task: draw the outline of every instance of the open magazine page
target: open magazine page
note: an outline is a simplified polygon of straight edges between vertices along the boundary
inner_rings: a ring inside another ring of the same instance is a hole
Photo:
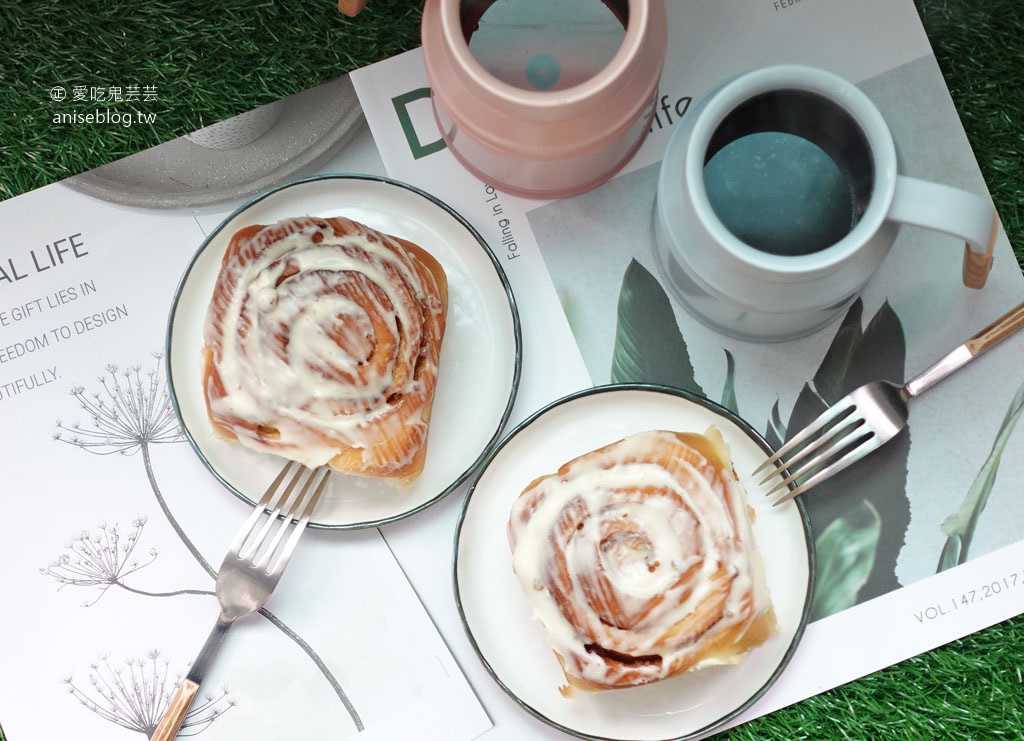
[[[220,484],[192,451],[171,406],[164,364],[168,314],[180,277],[211,230],[242,201],[224,202],[214,207],[149,208],[119,205],[58,183],[0,203],[5,242],[0,251],[0,431],[4,444],[4,494],[16,510],[0,522],[0,569],[8,595],[3,616],[0,718],[8,739],[112,739],[149,737],[217,618],[214,573],[252,509]],[[386,739],[428,737],[471,740],[490,727],[490,721],[378,530],[306,532],[265,612],[240,619],[228,635],[181,732],[207,739],[279,738]],[[381,172],[380,159],[357,111],[345,142],[321,164],[330,171]],[[120,161],[114,174],[158,184],[155,168]],[[170,145],[182,157],[229,157],[177,140]],[[117,192],[126,198],[143,194],[130,184]],[[114,184],[109,170],[90,177]],[[163,194],[182,184],[163,182]],[[143,163],[165,155],[149,151]]]
[[[641,326],[675,341],[693,368],[653,368],[647,380],[684,387],[730,407],[770,440],[781,440],[800,424],[800,394],[850,388],[883,372],[900,381],[915,374],[1020,302],[1024,282],[1005,235],[999,235],[992,273],[984,290],[974,292],[960,285],[960,242],[912,227],[904,228],[886,261],[848,313],[806,339],[774,344],[744,343],[709,330],[668,299],[652,261],[650,224],[659,161],[673,129],[695,99],[721,80],[748,69],[785,62],[819,66],[852,80],[876,103],[894,132],[903,172],[983,194],[987,191],[911,1],[756,3],[732,0],[700,4],[669,2],[669,52],[651,133],[635,157],[612,181],[576,197],[547,202],[512,197],[467,173],[439,141],[420,52],[410,52],[352,74],[388,174],[428,190],[452,205],[477,227],[503,262],[522,314],[524,338],[523,390],[513,422],[574,387],[614,382],[613,363],[623,325]],[[910,430],[864,463],[804,498],[817,548],[818,578],[810,625],[783,679],[746,715],[753,717],[846,682],[1024,611],[1024,512],[1016,490],[1024,470],[1024,437],[1015,429],[1024,401],[1024,344],[1010,341],[912,403]],[[385,534],[404,565],[421,546],[400,528]],[[645,290],[666,312],[635,315],[623,295]],[[850,343],[843,363],[834,363],[839,343]],[[624,338],[642,349],[644,335]]]

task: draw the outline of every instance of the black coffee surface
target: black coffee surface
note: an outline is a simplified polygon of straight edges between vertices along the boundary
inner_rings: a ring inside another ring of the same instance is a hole
[[[738,238],[752,247],[772,254],[796,256],[821,251],[836,243],[850,231],[854,223],[855,208],[850,185],[837,164],[817,145],[799,136],[776,132],[760,132],[741,137],[723,147],[706,163],[704,173],[706,190],[713,209],[720,220]]]

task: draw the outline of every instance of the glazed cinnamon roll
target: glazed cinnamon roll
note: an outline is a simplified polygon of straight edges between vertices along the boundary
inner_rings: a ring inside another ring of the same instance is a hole
[[[340,471],[406,485],[422,472],[447,312],[447,279],[438,261],[416,244],[381,233],[349,219],[304,217],[244,228],[234,234],[224,255],[204,327],[204,390],[210,421],[221,435],[255,450],[277,454],[311,466],[327,464]]]
[[[752,511],[732,468],[730,454],[718,430],[712,427],[704,435],[663,431],[641,432],[567,462],[555,473],[538,478],[525,489],[513,505],[508,530],[514,569],[570,684],[563,691],[623,688],[646,684],[707,665],[739,662],[750,649],[764,642],[775,627],[775,618],[751,526]]]

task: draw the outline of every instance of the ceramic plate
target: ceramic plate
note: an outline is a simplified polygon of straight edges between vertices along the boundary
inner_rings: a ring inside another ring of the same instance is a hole
[[[167,341],[168,375],[172,398],[187,437],[208,467],[230,490],[251,503],[257,501],[282,465],[282,458],[252,451],[217,437],[208,421],[201,381],[202,329],[221,261],[231,236],[241,227],[302,215],[344,216],[419,244],[442,263],[449,281],[449,309],[424,471],[408,488],[399,489],[377,480],[336,474],[315,514],[313,525],[328,528],[353,528],[375,526],[407,516],[437,501],[465,480],[497,440],[509,416],[517,390],[521,364],[521,338],[518,314],[506,277],[486,243],[458,214],[436,199],[412,187],[377,176],[339,175],[302,180],[271,191],[235,212],[211,234],[198,251],[183,278],[171,310]]]
[[[755,702],[784,670],[802,634],[808,617],[813,580],[814,560],[807,518],[800,502],[771,507],[762,495],[767,490],[742,479],[768,456],[769,445],[748,425],[711,401],[655,385],[602,386],[575,394],[546,407],[517,427],[485,461],[473,484],[458,528],[454,572],[457,603],[472,643],[493,677],[524,709],[554,727],[583,738],[640,740],[691,739],[720,727]],[[567,700],[558,691],[566,681],[539,622],[534,619],[514,572],[506,534],[509,514],[515,497],[536,477],[553,472],[570,459],[635,432],[657,429],[703,432],[712,424],[722,431],[756,514],[754,533],[763,558],[780,630],[737,665],[706,668],[646,686],[580,695]]]

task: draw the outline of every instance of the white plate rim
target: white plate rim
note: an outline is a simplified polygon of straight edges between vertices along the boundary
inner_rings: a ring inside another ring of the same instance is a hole
[[[742,431],[768,456],[776,452],[765,438],[747,422],[725,407],[711,400],[686,390],[654,383],[629,382],[598,385],[567,394],[537,410],[509,431],[478,466],[468,488],[456,525],[451,573],[455,600],[461,623],[477,657],[495,682],[525,712],[548,725],[569,735],[589,741],[629,741],[621,736],[596,735],[582,731],[555,720],[533,707],[508,686],[484,654],[467,618],[459,581],[460,540],[477,485],[491,464],[511,441],[544,415],[580,400],[598,395],[623,391],[635,391],[669,395],[705,408],[709,412],[729,421]],[[667,737],[656,741],[688,741],[701,738],[719,730],[749,708],[767,692],[780,676],[794,655],[808,624],[813,600],[816,575],[816,554],[809,516],[802,501],[798,497],[790,502],[796,508],[804,534],[807,553],[807,582],[802,610],[793,637],[774,670],[751,696],[713,722],[683,734]]]
[[[335,173],[295,179],[265,191],[241,205],[223,219],[206,237],[191,258],[178,283],[171,304],[166,325],[164,363],[171,404],[179,424],[190,445],[206,469],[231,493],[254,507],[259,498],[248,495],[229,482],[206,453],[185,420],[175,388],[172,348],[172,337],[180,299],[198,261],[206,249],[233,220],[261,202],[291,188],[321,182],[340,180],[348,182],[365,181],[401,189],[426,201],[445,212],[461,226],[479,246],[495,271],[507,301],[515,344],[512,376],[505,406],[495,430],[474,461],[451,482],[435,495],[411,508],[377,519],[356,522],[332,523],[310,520],[308,527],[326,530],[353,530],[382,526],[411,516],[437,503],[469,479],[498,443],[512,413],[521,378],[523,345],[521,323],[517,304],[508,278],[496,256],[479,232],[457,211],[435,196],[415,186],[386,176],[357,173]]]

